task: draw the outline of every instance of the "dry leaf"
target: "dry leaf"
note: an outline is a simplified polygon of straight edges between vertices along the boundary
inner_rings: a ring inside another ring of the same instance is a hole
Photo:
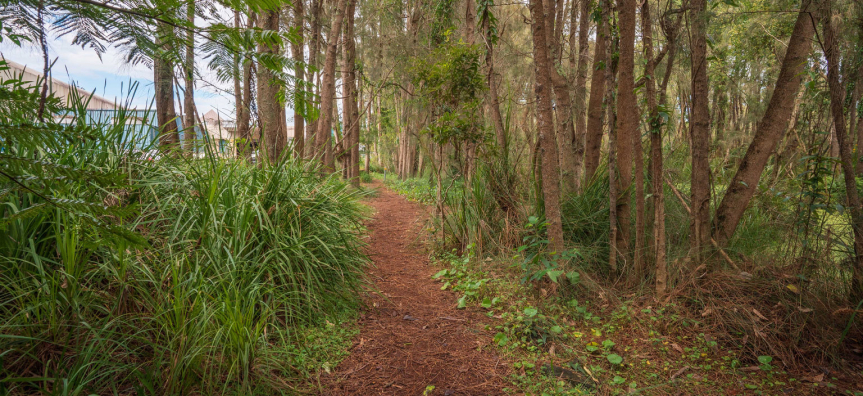
[[[677,344],[676,343],[672,343],[671,345],[673,349],[674,349],[679,352],[679,353],[684,354],[684,350]]]
[[[711,314],[714,311],[710,308],[706,308],[701,314],[702,317],[705,317]]]
[[[753,313],[759,318],[766,321],[768,319],[756,309],[753,308]]]
[[[673,380],[682,374],[691,367],[688,366],[686,366],[676,371],[670,378],[670,380]]]

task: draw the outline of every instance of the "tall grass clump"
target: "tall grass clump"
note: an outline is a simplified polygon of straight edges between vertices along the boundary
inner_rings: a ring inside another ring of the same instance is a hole
[[[117,111],[112,118],[96,122],[86,114],[86,97],[74,97],[69,106],[49,97],[43,119],[38,119],[38,88],[13,80],[0,82],[0,114],[0,359],[0,394],[144,394],[148,395],[277,393],[296,391],[296,377],[314,368],[314,353],[304,340],[309,328],[342,319],[356,304],[366,262],[359,235],[364,212],[358,201],[361,193],[335,178],[320,177],[306,164],[291,158],[261,167],[210,155],[198,160],[170,154],[152,161],[141,154],[155,148],[137,140],[129,128],[150,128],[148,113]],[[67,115],[61,124],[57,115]]]

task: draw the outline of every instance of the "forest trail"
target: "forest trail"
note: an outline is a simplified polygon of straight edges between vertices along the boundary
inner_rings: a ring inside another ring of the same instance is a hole
[[[368,226],[370,237],[367,253],[374,263],[369,274],[376,288],[384,295],[369,293],[359,319],[361,331],[355,339],[349,355],[325,380],[323,395],[500,395],[508,384],[506,378],[509,365],[489,350],[492,336],[482,325],[490,319],[476,311],[456,309],[456,295],[440,289],[440,284],[430,277],[437,272],[421,249],[419,235],[425,213],[423,207],[404,198],[376,183],[379,194],[368,203],[376,212]]]

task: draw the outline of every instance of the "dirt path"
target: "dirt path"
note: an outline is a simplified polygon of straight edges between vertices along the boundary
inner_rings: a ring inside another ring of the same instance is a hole
[[[429,385],[435,388],[427,395],[500,395],[508,384],[505,378],[509,366],[490,351],[491,333],[482,330],[488,318],[476,311],[456,309],[456,294],[440,290],[440,284],[430,278],[437,270],[430,265],[426,254],[421,252],[418,236],[425,210],[421,205],[410,202],[377,184],[380,192],[370,203],[377,213],[369,225],[370,237],[368,253],[375,266],[369,273],[377,287],[387,298],[373,293],[366,298],[367,307],[360,315],[361,332],[355,340],[349,355],[326,380],[324,395],[422,395]]]

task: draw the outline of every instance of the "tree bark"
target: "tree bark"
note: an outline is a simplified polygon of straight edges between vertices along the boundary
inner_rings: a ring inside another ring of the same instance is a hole
[[[311,36],[309,48],[309,65],[313,67],[318,71],[314,73],[308,72],[308,86],[314,88],[314,97],[319,99],[321,91],[320,80],[320,74],[318,61],[321,42],[321,2],[324,0],[311,0]],[[318,121],[321,118],[319,113],[318,117],[310,121],[305,141],[306,151],[306,158],[314,158],[317,156],[315,138],[317,133]]]
[[[166,59],[167,55],[173,48],[168,38],[172,33],[172,27],[164,22],[159,22],[156,40],[157,52],[154,57],[154,85],[157,120],[159,127],[159,148],[164,152],[172,152],[179,149],[179,136],[177,127],[173,88],[173,65]]]
[[[563,249],[563,236],[560,209],[560,196],[558,154],[554,137],[553,114],[551,103],[551,65],[546,40],[547,36],[543,0],[530,0],[530,11],[533,21],[531,25],[533,44],[534,65],[536,78],[535,91],[537,102],[538,135],[542,159],[542,185],[548,237],[552,250],[559,252]]]
[[[335,169],[331,143],[332,117],[335,89],[335,69],[337,54],[337,47],[348,0],[338,0],[333,16],[333,20],[328,37],[328,42],[324,68],[322,76],[321,99],[321,107],[320,116],[317,122],[317,131],[315,140],[316,150],[316,157],[321,161],[323,173],[332,173]]]
[[[345,116],[345,136],[347,160],[346,165],[348,177],[354,186],[359,186],[359,153],[358,149],[359,143],[359,112],[357,106],[357,93],[355,67],[355,60],[356,54],[354,38],[354,17],[356,0],[349,0],[345,14],[345,28],[343,40],[344,63],[345,67],[342,73],[344,91],[343,110]]]
[[[678,17],[677,23],[670,31],[666,31],[667,60],[665,72],[659,90],[658,106],[651,98],[655,97],[656,93],[651,94],[656,63],[652,56],[652,30],[648,4],[647,9],[643,16],[647,25],[643,30],[645,35],[645,56],[649,60],[645,73],[648,78],[647,84],[648,104],[650,108],[649,122],[651,146],[651,158],[650,177],[652,184],[653,200],[653,227],[652,250],[654,254],[656,273],[656,293],[662,296],[668,289],[668,272],[666,250],[665,205],[663,179],[663,169],[664,165],[662,139],[662,130],[666,128],[659,114],[659,107],[665,107],[667,100],[667,89],[673,69],[677,46],[677,33],[681,19]]]
[[[634,88],[635,16],[636,5],[635,0],[617,0],[620,37],[616,113],[617,111],[616,128],[616,177],[618,195],[617,200],[617,251],[625,263],[630,259],[630,188],[632,184],[633,172],[633,165],[634,141],[639,136],[637,132],[638,122],[638,111]],[[636,272],[641,270],[635,267]]]
[[[599,164],[603,134],[603,103],[606,87],[606,68],[610,66],[607,60],[607,40],[609,36],[608,21],[605,17],[597,23],[597,32],[593,60],[593,68],[587,113],[587,121],[585,141],[584,167],[585,171],[585,184],[593,179]]]
[[[713,227],[713,237],[720,246],[725,246],[733,235],[750,201],[757,189],[763,171],[770,157],[785,134],[794,110],[795,98],[803,80],[803,73],[811,48],[811,43],[814,33],[814,28],[810,14],[810,0],[803,0],[780,70],[773,93],[763,117],[758,124],[755,134],[716,212]]]
[[[283,129],[282,110],[283,105],[279,98],[284,84],[273,71],[259,63],[257,70],[257,81],[259,116],[261,124],[260,128],[267,159],[274,164],[279,159],[286,144],[286,133]],[[259,27],[264,30],[279,32],[279,10],[266,10],[262,16]],[[279,44],[259,44],[258,49],[259,53],[269,55],[280,55]]]
[[[305,122],[304,113],[307,105],[305,91],[308,87],[303,83],[305,82],[304,47],[304,4],[303,0],[295,0],[293,3],[293,21],[297,36],[297,40],[291,43],[291,49],[294,62],[294,74],[296,85],[294,100],[294,153],[297,158],[303,158],[305,151]]]
[[[709,246],[710,197],[709,182],[710,175],[709,162],[710,119],[708,99],[709,85],[707,70],[708,66],[707,57],[706,32],[707,23],[706,0],[693,0],[690,4],[691,8],[692,34],[691,38],[692,58],[691,94],[692,108],[690,131],[692,159],[691,184],[691,196],[692,212],[690,224],[690,244],[692,257],[696,263],[700,263],[704,258],[705,249]]]
[[[243,65],[243,92],[242,105],[238,111],[238,116],[236,130],[240,140],[238,156],[245,158],[250,158],[254,149],[250,123],[251,119],[252,97],[253,64],[251,60],[247,55],[242,55]],[[251,28],[255,26],[256,22],[256,14],[252,12],[249,16],[247,23],[247,28]],[[236,21],[239,27],[239,17],[236,15]]]
[[[556,131],[556,141],[560,146],[558,162],[560,166],[563,194],[577,190],[578,184],[576,179],[575,154],[575,132],[573,126],[572,101],[569,82],[566,77],[561,74],[563,46],[561,42],[564,13],[562,0],[544,0],[546,36],[548,48],[548,55],[550,63],[549,72],[555,99],[553,109]]]
[[[846,121],[844,113],[845,87],[841,84],[839,76],[840,71],[839,66],[840,58],[835,29],[832,20],[831,0],[825,0],[823,5],[822,16],[824,52],[827,60],[827,78],[830,95],[830,108],[836,135],[839,145],[840,159],[845,183],[847,203],[851,217],[851,223],[854,241],[854,255],[852,263],[853,267],[850,292],[851,301],[858,301],[863,299],[863,212],[856,183],[856,174],[853,161],[854,155],[851,149],[852,145],[847,132]]]
[[[575,114],[574,119],[575,127],[574,156],[576,177],[578,178],[578,187],[583,179],[585,156],[585,140],[587,128],[587,114],[586,101],[587,91],[586,87],[587,79],[587,71],[589,59],[589,46],[590,12],[590,6],[592,2],[589,0],[581,0],[580,8],[578,38],[578,55],[575,85]]]
[[[243,57],[240,53],[235,53],[234,58],[235,63],[234,78],[234,88],[235,110],[235,132],[236,136],[239,136],[240,127],[240,123],[244,106],[243,95],[243,90],[241,82],[242,61]],[[234,28],[239,30],[241,25],[240,20],[239,11],[235,10],[234,13]],[[232,148],[232,153],[233,151],[235,148]]]
[[[189,29],[186,33],[186,56],[184,68],[184,80],[185,84],[184,101],[183,109],[185,110],[184,118],[184,150],[189,154],[193,154],[196,149],[195,144],[196,137],[195,124],[195,112],[196,110],[194,98],[194,46],[195,42],[193,29]],[[195,0],[190,0],[186,7],[186,13],[187,21],[190,25],[194,25],[195,11]]]

